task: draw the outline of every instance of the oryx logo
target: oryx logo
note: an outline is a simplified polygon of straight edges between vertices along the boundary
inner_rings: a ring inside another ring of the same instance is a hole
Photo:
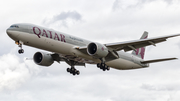
[[[136,55],[140,55],[143,60],[144,58],[144,56],[145,48],[143,47],[136,50]]]
[[[143,59],[144,59],[145,49],[145,47],[140,48],[136,49],[135,54]],[[149,36],[148,35],[144,36],[144,34],[141,39],[145,39]]]
[[[104,48],[102,46],[102,51],[104,51]]]

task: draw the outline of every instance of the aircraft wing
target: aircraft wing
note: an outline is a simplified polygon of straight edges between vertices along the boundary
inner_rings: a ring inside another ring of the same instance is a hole
[[[172,60],[177,59],[178,58],[166,58],[162,59],[157,59],[144,61],[140,62],[143,64],[152,63],[159,62]]]
[[[152,38],[137,40],[130,41],[124,42],[115,43],[105,44],[105,46],[113,50],[117,51],[122,50],[126,51],[135,50],[139,48],[147,46],[152,45],[156,46],[156,44],[162,42],[166,41],[166,39],[173,37],[180,36],[180,34],[176,34],[174,35],[164,36],[160,37]]]

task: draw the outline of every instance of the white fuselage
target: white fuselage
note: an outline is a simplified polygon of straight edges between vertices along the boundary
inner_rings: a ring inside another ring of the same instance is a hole
[[[87,46],[91,41],[86,40],[76,37],[63,33],[50,29],[45,28],[38,26],[30,24],[18,24],[18,28],[16,27],[11,27],[7,29],[7,33],[13,40],[22,42],[25,45],[30,46],[41,49],[56,53],[60,54],[61,56],[68,57],[74,56],[79,58],[76,58],[75,61],[77,61],[85,63],[96,64],[101,62],[100,59],[95,58],[83,52],[77,50],[76,47],[80,47]],[[147,64],[141,64],[142,59],[131,54],[120,51],[116,53],[118,53],[119,57],[120,58],[109,61],[106,61],[106,65],[107,65],[113,68],[125,70],[128,69],[134,69],[146,67],[150,66]]]

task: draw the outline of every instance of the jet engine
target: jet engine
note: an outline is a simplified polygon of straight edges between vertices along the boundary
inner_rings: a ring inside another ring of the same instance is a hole
[[[99,43],[95,43],[93,42],[89,44],[87,48],[87,50],[88,54],[96,58],[102,58],[107,56],[109,52],[108,53],[108,48],[105,46]]]
[[[49,66],[53,64],[54,62],[53,58],[52,58],[51,54],[49,54],[41,52],[36,52],[33,57],[34,62],[38,65],[45,66]]]

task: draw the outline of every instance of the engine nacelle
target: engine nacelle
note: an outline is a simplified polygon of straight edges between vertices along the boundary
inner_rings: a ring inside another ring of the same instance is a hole
[[[89,44],[87,48],[87,50],[88,54],[96,58],[102,58],[107,56],[109,52],[108,53],[108,48],[105,46],[99,43],[95,43],[93,42]]]
[[[36,52],[33,57],[34,62],[38,65],[45,66],[49,66],[53,64],[54,62],[54,61],[51,55],[46,53],[38,52]]]

